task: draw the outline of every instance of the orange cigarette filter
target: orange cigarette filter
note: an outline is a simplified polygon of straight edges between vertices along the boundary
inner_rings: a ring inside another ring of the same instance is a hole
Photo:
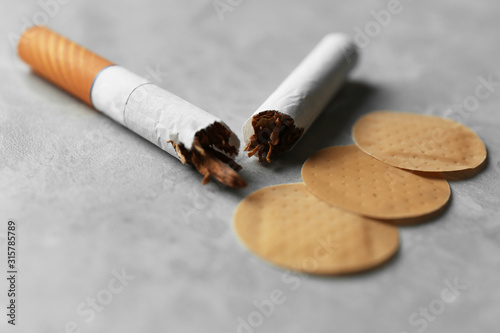
[[[210,176],[229,186],[238,188],[246,186],[246,182],[234,171],[239,167],[233,159],[238,153],[239,139],[222,120],[122,67],[116,65],[43,26],[36,26],[26,30],[19,40],[18,55],[32,68],[33,72],[88,104],[180,160],[183,163],[193,164],[204,177],[203,183],[207,182]]]
[[[21,37],[18,46],[18,54],[32,69],[37,74],[88,104],[92,106],[91,97],[91,89],[95,78],[102,69],[114,64],[66,38],[43,26],[35,26],[26,30]]]

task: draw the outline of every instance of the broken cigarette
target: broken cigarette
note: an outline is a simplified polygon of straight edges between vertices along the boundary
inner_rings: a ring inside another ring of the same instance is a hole
[[[18,51],[19,55],[36,73],[146,139],[180,160],[183,164],[190,163],[204,176],[202,184],[206,184],[211,176],[226,185],[237,188],[245,187],[246,183],[237,172],[241,168],[234,160],[239,148],[239,140],[226,124],[216,117],[120,66],[114,64],[52,31],[45,27],[37,26],[27,29],[19,40]]]
[[[331,33],[324,37],[315,48],[283,82],[244,124],[242,129],[245,147],[245,151],[249,151],[248,156],[257,155],[261,163],[264,159],[271,163],[271,157],[276,154],[291,150],[304,134],[334,96],[342,85],[350,70],[355,66],[358,56],[357,48],[353,42],[348,36],[338,33]]]

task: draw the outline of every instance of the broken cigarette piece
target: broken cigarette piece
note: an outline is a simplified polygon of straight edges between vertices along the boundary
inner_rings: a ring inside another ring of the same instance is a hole
[[[274,111],[263,111],[254,116],[252,120],[252,125],[254,132],[244,150],[249,151],[248,156],[258,155],[259,162],[263,162],[264,158],[270,164],[272,154],[278,154],[284,152],[298,140],[305,129],[296,127],[293,120],[290,116]]]
[[[197,133],[194,140],[192,150],[187,150],[182,144],[178,144],[172,141],[169,141],[174,147],[183,164],[190,163],[204,176],[202,183],[207,184],[210,176],[222,183],[235,188],[241,188],[247,185],[245,181],[238,175],[237,171],[241,170],[241,166],[226,155],[220,151],[230,154],[237,154],[235,147],[230,145],[226,140],[228,129],[219,123],[214,123],[213,125]],[[209,138],[217,138],[213,141]]]
[[[283,82],[243,125],[243,135],[245,147],[249,157],[256,155],[261,163],[266,160],[270,164],[272,156],[291,150],[306,132],[341,87],[350,70],[355,66],[358,56],[358,52],[352,40],[346,34],[332,33],[323,38],[315,48]]]
[[[238,155],[239,141],[237,137],[223,121],[139,76],[91,52],[45,27],[35,26],[26,30],[20,39],[18,47],[19,56],[29,65],[35,73],[88,104],[180,160],[184,164],[192,164],[204,176],[203,184],[207,183],[211,177],[226,185],[237,188],[245,187],[246,183],[236,171],[242,168],[233,160]]]

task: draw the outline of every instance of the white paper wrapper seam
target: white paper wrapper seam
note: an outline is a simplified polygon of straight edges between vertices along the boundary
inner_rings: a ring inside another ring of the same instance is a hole
[[[218,118],[131,72],[119,66],[111,66],[103,70],[96,79],[91,93],[91,97],[95,108],[104,113],[114,120],[176,157],[179,158],[169,140],[182,145],[188,150],[192,148],[193,139],[198,131],[205,129],[217,122],[221,123],[232,133],[228,126]],[[239,150],[239,139],[233,134],[230,138],[230,143]]]

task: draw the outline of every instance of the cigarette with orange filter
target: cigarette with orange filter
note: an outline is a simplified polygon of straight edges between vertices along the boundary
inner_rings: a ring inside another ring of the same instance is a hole
[[[203,176],[203,184],[207,183],[211,177],[228,186],[238,188],[245,187],[246,183],[237,172],[242,168],[234,161],[239,149],[239,139],[222,120],[139,76],[101,57],[43,26],[35,26],[26,30],[21,37],[18,46],[18,54],[32,69],[37,74],[106,115],[177,158],[184,164],[192,164]]]

